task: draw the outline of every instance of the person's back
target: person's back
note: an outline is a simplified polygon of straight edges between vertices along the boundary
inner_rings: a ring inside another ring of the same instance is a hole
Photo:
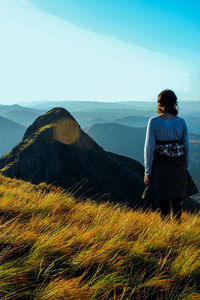
[[[158,96],[158,104],[157,111],[159,115],[149,119],[147,127],[144,149],[144,153],[145,175],[144,180],[146,187],[142,198],[145,199],[147,187],[151,192],[151,196],[156,203],[158,200],[162,218],[170,214],[170,202],[173,209],[173,215],[175,215],[179,220],[181,216],[181,200],[199,192],[193,181],[187,169],[190,163],[189,152],[189,142],[187,125],[183,118],[178,117],[177,98],[173,91],[169,90],[163,90]]]
[[[148,123],[146,137],[144,150],[145,154],[145,174],[150,174],[152,166],[154,155],[154,151],[156,147],[156,141],[162,141],[181,140],[183,144],[186,159],[187,169],[190,165],[189,146],[188,129],[185,120],[182,118],[177,116],[173,117],[172,115],[168,114],[163,114],[163,115],[150,118]]]
[[[152,118],[156,131],[156,139],[159,140],[174,140],[183,139],[187,130],[187,128],[186,123],[184,119],[177,116],[174,118],[164,118],[160,116],[157,116]]]

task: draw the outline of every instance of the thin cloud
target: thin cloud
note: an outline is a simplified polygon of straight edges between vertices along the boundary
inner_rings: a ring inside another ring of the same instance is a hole
[[[191,68],[175,58],[151,51],[147,49],[106,36],[94,33],[46,14],[34,8],[25,0],[21,1],[11,0],[7,2],[0,0],[1,39],[0,58],[1,67],[0,72],[1,89],[0,93],[1,103],[14,103],[18,101],[29,101],[43,99],[50,99],[59,100],[63,99],[116,101],[121,100],[150,100],[155,98],[159,91],[167,87],[182,93],[186,97],[191,85]]]

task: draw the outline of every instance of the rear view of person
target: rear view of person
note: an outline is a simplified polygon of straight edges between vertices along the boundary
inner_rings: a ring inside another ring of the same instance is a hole
[[[150,118],[148,122],[144,150],[144,154],[145,174],[144,179],[145,185],[151,188],[153,200],[158,203],[161,212],[161,216],[164,220],[165,217],[170,215],[170,204],[172,207],[173,216],[180,221],[182,212],[182,200],[199,192],[191,177],[187,169],[188,169],[190,165],[189,142],[187,125],[184,119],[177,116],[178,114],[177,98],[175,94],[172,90],[163,90],[158,96],[158,103],[157,110],[158,116]]]

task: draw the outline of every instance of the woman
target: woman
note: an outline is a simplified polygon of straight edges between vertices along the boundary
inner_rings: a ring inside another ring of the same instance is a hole
[[[146,186],[151,189],[153,200],[158,203],[161,212],[161,216],[163,219],[170,214],[170,203],[173,210],[173,216],[180,221],[182,210],[182,200],[199,192],[191,177],[187,169],[190,167],[189,145],[188,132],[186,123],[184,119],[177,116],[178,115],[177,98],[175,94],[172,90],[163,90],[158,96],[158,103],[157,110],[158,116],[149,119],[147,129],[144,150],[145,173],[144,180]]]

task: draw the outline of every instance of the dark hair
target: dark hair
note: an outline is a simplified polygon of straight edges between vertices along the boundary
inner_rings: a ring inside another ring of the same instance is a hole
[[[160,113],[166,112],[171,114],[176,115],[178,114],[178,108],[177,97],[173,91],[168,89],[164,90],[158,95],[158,103],[157,112]]]

